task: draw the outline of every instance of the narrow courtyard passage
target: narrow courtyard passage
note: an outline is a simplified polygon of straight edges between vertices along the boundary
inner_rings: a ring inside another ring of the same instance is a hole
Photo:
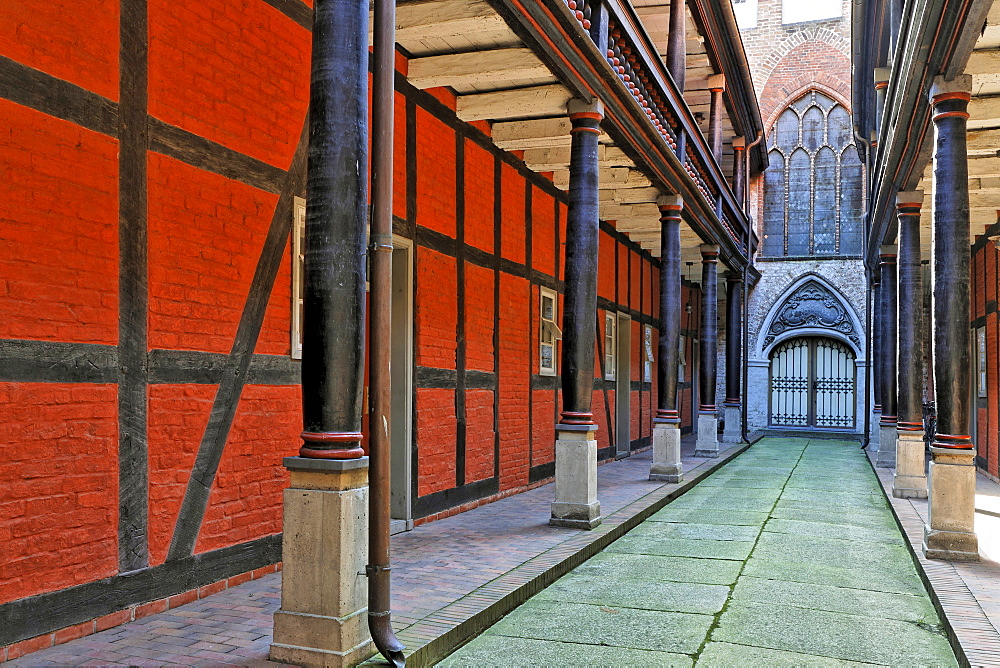
[[[766,438],[591,559],[545,589],[441,663],[447,666],[532,665],[713,666],[847,665],[858,664],[950,666],[958,664],[869,463],[856,442],[795,438]]]

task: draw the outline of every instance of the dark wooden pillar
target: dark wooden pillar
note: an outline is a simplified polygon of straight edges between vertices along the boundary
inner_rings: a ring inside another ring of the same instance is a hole
[[[603,108],[601,104],[572,100],[568,107],[572,127],[570,175],[565,264],[565,292],[563,322],[562,368],[563,409],[560,425],[594,425],[591,407],[593,393],[595,349],[595,316],[597,309],[597,275],[599,232],[598,145]]]
[[[874,71],[874,83],[876,98],[876,108],[875,127],[876,141],[879,136],[886,99],[890,70],[887,68],[876,68]],[[873,148],[878,143],[874,142]]]
[[[871,357],[870,372],[872,376],[873,400],[873,420],[880,421],[882,409],[882,368],[883,358],[881,348],[881,333],[882,325],[881,302],[881,285],[879,277],[879,270],[877,269],[873,272],[872,287],[873,294],[872,303]],[[878,430],[877,422],[873,429]]]
[[[699,393],[700,397],[699,412],[716,415],[717,344],[718,334],[717,330],[718,312],[717,279],[718,247],[713,245],[703,245],[701,249],[702,259],[702,303],[700,327],[700,358]]]
[[[717,161],[721,163],[723,146],[722,129],[723,94],[725,87],[725,77],[722,73],[708,76],[708,82],[710,93],[710,107],[708,140],[710,148]]]
[[[923,407],[922,396],[923,374],[923,331],[922,322],[923,300],[920,237],[920,214],[923,191],[908,192],[897,195],[898,235],[898,274],[897,339],[898,343],[897,386],[897,428],[902,431],[923,431]]]
[[[361,428],[364,351],[366,268],[366,225],[368,218],[368,7],[367,3],[321,0],[315,5],[309,115],[310,129],[305,232],[304,311],[302,378],[303,408],[302,458],[349,459],[363,457]]]
[[[897,417],[896,366],[897,339],[896,328],[896,290],[897,286],[896,275],[896,246],[882,246],[880,254],[881,329],[881,344],[880,349],[882,377],[881,387],[882,403],[881,427],[895,430]],[[883,449],[880,441],[880,454]]]
[[[742,276],[739,272],[727,271],[726,276],[727,309],[726,326],[726,405],[739,407],[741,403],[740,378],[742,344],[741,340],[742,310]]]
[[[655,422],[680,423],[677,399],[681,313],[683,308],[681,296],[681,273],[680,226],[683,201],[680,196],[666,196],[660,198],[659,205],[661,228],[661,254],[659,315],[661,323],[658,346],[658,403]]]
[[[923,551],[927,558],[969,561],[978,560],[978,542],[974,528],[975,477],[974,448],[969,432],[971,387],[969,202],[968,183],[967,126],[972,77],[963,73],[950,82],[938,76],[931,87],[934,126],[932,256],[932,336],[937,428],[931,450],[928,524],[925,528]]]
[[[745,180],[745,138],[737,136],[732,139],[732,145],[734,153],[734,158],[732,184],[733,192],[741,208],[746,207]]]
[[[669,29],[667,49],[665,60],[667,69],[680,91],[684,93],[686,76],[686,50],[687,46],[686,19],[686,2],[682,0],[671,0],[669,14]]]

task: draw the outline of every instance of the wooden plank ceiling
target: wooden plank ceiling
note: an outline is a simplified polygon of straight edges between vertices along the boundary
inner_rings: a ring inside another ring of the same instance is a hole
[[[550,173],[555,186],[568,190],[570,134],[565,108],[571,94],[519,38],[485,0],[400,0],[397,6],[397,42],[409,57],[408,81],[419,89],[447,86],[457,95],[457,116],[466,121],[490,121],[494,143],[503,150],[523,151],[523,160],[532,171]],[[611,222],[654,255],[659,256],[659,214],[655,203],[659,193],[637,165],[604,133],[600,138],[601,219]],[[703,116],[702,129],[707,132],[708,104],[707,77],[712,71],[698,32],[689,31],[688,77],[692,110]],[[665,49],[666,39],[663,30],[669,5],[636,2],[657,44]],[[698,260],[700,239],[685,223],[682,227],[682,248],[686,260]],[[732,127],[727,116],[724,129],[727,139],[732,135]],[[730,155],[725,168],[731,170],[731,148],[727,147]]]

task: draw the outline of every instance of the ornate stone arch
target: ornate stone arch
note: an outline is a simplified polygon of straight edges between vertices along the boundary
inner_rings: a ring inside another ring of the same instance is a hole
[[[784,57],[795,48],[809,41],[823,42],[829,45],[850,59],[851,50],[849,40],[826,27],[813,26],[796,32],[780,43],[757,68],[753,76],[755,87],[760,90]]]
[[[757,337],[756,349],[759,359],[767,359],[774,347],[788,339],[803,336],[825,336],[842,341],[854,351],[856,359],[860,361],[864,360],[864,343],[865,329],[853,307],[843,295],[820,275],[810,272],[796,280],[776,299],[763,322]]]

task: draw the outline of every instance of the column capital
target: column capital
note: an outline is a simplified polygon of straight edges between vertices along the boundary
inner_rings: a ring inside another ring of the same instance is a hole
[[[741,136],[734,136],[731,141],[731,145],[734,151],[740,151],[745,150],[746,146],[746,142],[745,137]]]
[[[898,209],[916,207],[918,212],[924,201],[924,190],[914,190],[912,191],[901,191],[897,193],[896,200]]]
[[[968,74],[961,74],[950,80],[946,80],[941,75],[934,78],[929,94],[932,104],[945,99],[970,99],[972,88],[972,76]]]
[[[726,84],[726,79],[724,74],[712,74],[707,79],[709,91],[716,92],[725,90]]]
[[[879,256],[882,263],[894,263],[896,259],[898,249],[896,245],[882,245],[879,249]]]
[[[657,199],[657,206],[662,213],[668,210],[681,211],[685,205],[681,195],[660,195]]]
[[[709,258],[714,260],[718,256],[719,252],[719,246],[712,244],[703,244],[699,246],[699,250],[703,258],[704,259]]]
[[[727,283],[743,283],[743,276],[742,272],[730,270],[725,271],[725,276]]]
[[[572,98],[567,103],[567,112],[571,119],[575,117],[590,118],[596,117],[598,121],[604,118],[604,105],[599,99],[587,100]]]
[[[875,68],[873,73],[874,77],[874,85],[875,89],[887,88],[890,77],[891,71],[889,68]]]

